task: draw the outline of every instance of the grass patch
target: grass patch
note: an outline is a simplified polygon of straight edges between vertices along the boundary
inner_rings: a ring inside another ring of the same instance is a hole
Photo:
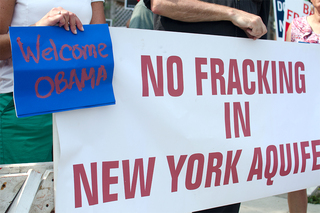
[[[311,196],[309,197],[308,198],[308,203],[315,204],[320,204],[320,197],[316,196]]]

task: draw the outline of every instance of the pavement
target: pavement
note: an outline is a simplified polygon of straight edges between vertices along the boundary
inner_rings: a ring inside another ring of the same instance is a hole
[[[239,213],[289,213],[289,211],[287,201],[287,194],[280,194],[282,195],[278,195],[264,198],[245,202],[242,202],[241,205]],[[308,213],[320,213],[320,204],[312,204],[308,203],[307,212]]]

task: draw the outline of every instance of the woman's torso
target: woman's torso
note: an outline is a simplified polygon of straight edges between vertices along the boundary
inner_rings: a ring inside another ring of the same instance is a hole
[[[313,31],[310,25],[307,20],[307,16],[303,17],[295,18],[292,23],[291,30],[291,41],[294,42],[299,42],[316,43],[320,43],[319,35],[313,32]]]

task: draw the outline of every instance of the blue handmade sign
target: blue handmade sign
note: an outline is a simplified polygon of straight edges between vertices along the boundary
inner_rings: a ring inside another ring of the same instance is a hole
[[[108,25],[103,24],[99,25],[84,25],[84,32],[80,31],[75,35],[63,28],[55,27],[10,27],[9,33],[11,41],[14,72],[14,97],[16,108],[17,116],[20,117],[57,112],[68,110],[114,104],[115,100],[112,85],[112,81],[114,65],[112,46]]]

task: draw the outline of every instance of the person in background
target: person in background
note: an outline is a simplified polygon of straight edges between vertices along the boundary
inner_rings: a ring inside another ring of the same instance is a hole
[[[270,4],[270,0],[202,0],[185,0],[181,1],[173,0],[144,0],[145,5],[155,14],[154,21],[154,30],[160,30],[181,32],[196,33],[214,35],[230,36],[237,37],[250,38],[255,40],[261,38],[267,39],[267,25],[269,16]],[[204,210],[199,212],[208,213],[239,212],[240,203]]]
[[[64,27],[64,29],[76,35],[78,30],[83,31],[83,24],[96,24],[105,23],[103,0],[84,0],[80,1],[74,0],[45,0],[41,1],[23,0],[2,0],[0,3],[0,164],[26,163],[33,162],[47,162],[52,161],[52,114],[34,116],[23,118],[17,118],[15,111],[13,97],[13,70],[11,54],[10,39],[8,34],[9,26],[55,26]]]
[[[313,4],[313,9],[314,15],[306,16],[295,18],[289,26],[286,36],[286,41],[291,42],[314,43],[320,43],[320,0],[308,0]],[[306,189],[290,192],[288,194],[288,205],[290,213],[307,213],[307,206],[308,202],[307,193]]]
[[[292,23],[289,26],[286,35],[286,41],[296,42],[313,43],[320,43],[320,0],[311,0],[310,2],[312,3],[314,10],[314,14],[307,16],[300,17],[293,19]]]
[[[142,0],[140,0],[136,5],[134,8],[131,18],[129,26],[129,28],[145,29],[149,29],[152,30],[153,28],[153,15],[152,11],[147,8]]]

